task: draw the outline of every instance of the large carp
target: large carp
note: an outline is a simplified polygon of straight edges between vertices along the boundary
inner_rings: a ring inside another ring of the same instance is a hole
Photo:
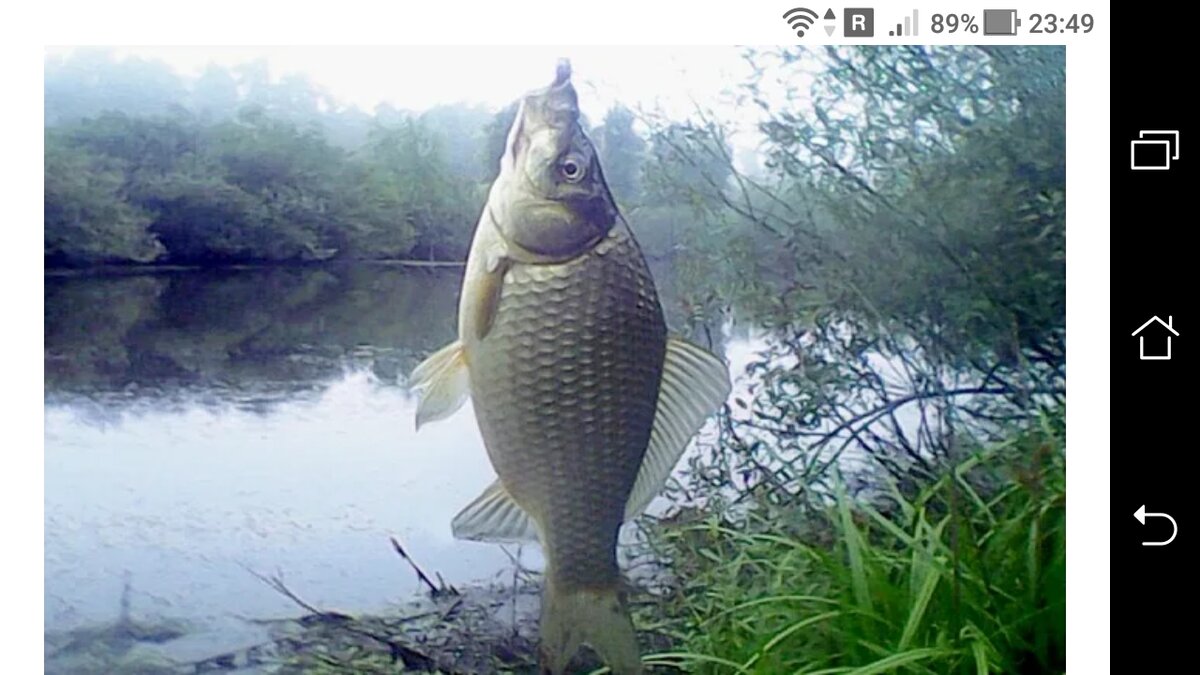
[[[632,621],[626,608],[616,553],[618,531],[622,523],[640,513],[661,489],[692,435],[725,400],[731,387],[726,365],[704,349],[669,336],[655,286],[637,242],[610,194],[595,149],[581,127],[569,63],[561,61],[552,85],[524,96],[507,138],[501,165],[476,230],[467,263],[459,305],[458,340],[431,355],[412,373],[411,384],[421,392],[416,425],[449,416],[470,396],[484,443],[499,479],[452,521],[458,538],[486,541],[540,540],[547,562],[542,608],[540,657],[543,670],[561,674],[581,644],[590,644],[618,675],[642,672]]]

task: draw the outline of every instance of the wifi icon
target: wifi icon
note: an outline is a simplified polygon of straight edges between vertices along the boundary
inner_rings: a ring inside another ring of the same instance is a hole
[[[788,10],[783,16],[791,28],[795,29],[798,37],[804,37],[806,31],[811,28],[818,18],[818,14],[809,8],[799,7]]]

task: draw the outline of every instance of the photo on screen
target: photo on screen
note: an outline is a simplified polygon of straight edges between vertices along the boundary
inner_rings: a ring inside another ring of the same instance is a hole
[[[1061,673],[1065,668],[1065,341],[1066,79],[1063,46],[795,47],[58,47],[45,50],[45,672],[129,673],[278,667],[280,672],[539,672],[537,668],[663,672],[864,672]],[[1170,165],[1158,140],[1132,149],[1134,164]]]

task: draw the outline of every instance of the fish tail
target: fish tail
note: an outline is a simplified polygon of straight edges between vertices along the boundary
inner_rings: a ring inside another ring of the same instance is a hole
[[[561,675],[580,646],[585,643],[592,647],[608,666],[614,675],[640,675],[643,671],[634,629],[618,580],[611,587],[563,589],[547,582],[544,593],[541,620],[540,670],[544,673]]]

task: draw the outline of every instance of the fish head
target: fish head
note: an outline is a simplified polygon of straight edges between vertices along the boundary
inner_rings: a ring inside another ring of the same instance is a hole
[[[569,257],[587,250],[604,236],[616,222],[618,211],[603,175],[597,151],[581,126],[577,94],[570,80],[571,68],[566,59],[559,61],[554,82],[547,87],[527,94],[521,99],[517,114],[508,135],[500,172],[489,201],[497,212],[496,223],[506,240],[534,254],[555,257]]]

